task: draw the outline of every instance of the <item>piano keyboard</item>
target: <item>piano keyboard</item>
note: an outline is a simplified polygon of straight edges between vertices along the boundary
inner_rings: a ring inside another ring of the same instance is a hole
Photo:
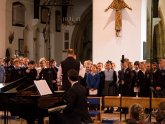
[[[48,110],[49,113],[56,112],[63,110],[67,105],[61,105],[61,106],[50,108]]]

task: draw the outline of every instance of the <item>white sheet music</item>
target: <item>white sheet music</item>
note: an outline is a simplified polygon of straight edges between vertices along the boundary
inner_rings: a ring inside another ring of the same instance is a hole
[[[139,92],[139,88],[138,87],[134,87],[134,92],[137,93]]]
[[[52,92],[47,83],[46,80],[35,80],[34,82],[40,94],[41,95],[45,95],[52,94]]]

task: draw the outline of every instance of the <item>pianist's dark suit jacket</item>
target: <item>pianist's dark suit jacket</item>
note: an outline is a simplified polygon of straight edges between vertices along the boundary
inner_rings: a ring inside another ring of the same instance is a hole
[[[77,82],[78,83],[73,84],[73,85],[67,92],[66,98],[67,106],[63,111],[63,113],[65,117],[65,119],[64,117],[66,123],[69,124],[80,124],[81,122],[82,121],[87,120],[85,121],[91,122],[91,119],[88,113],[87,100],[86,101],[87,97],[87,93],[86,90],[81,84]]]

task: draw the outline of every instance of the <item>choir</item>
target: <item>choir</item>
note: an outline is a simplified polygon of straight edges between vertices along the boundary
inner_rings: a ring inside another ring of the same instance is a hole
[[[109,60],[104,64],[99,61],[96,65],[90,60],[84,61],[83,67],[85,71],[84,77],[80,76],[79,80],[84,87],[89,91],[97,89],[97,96],[113,95],[117,95],[121,94],[124,96],[130,96],[149,97],[152,90],[154,97],[165,97],[165,59],[160,59],[158,63],[154,62],[150,63],[146,61],[138,62],[140,61],[130,62],[128,58],[121,62],[121,69],[118,71],[115,70],[115,63]],[[52,90],[58,90],[57,79],[58,68],[57,64],[55,60],[48,60],[45,58],[41,58],[38,63],[38,64],[28,58],[19,57],[21,58],[12,58],[10,61],[6,62],[5,59],[0,58],[0,79],[1,83],[5,82],[6,83],[16,80],[25,76],[27,77],[26,79],[28,80],[45,79]]]

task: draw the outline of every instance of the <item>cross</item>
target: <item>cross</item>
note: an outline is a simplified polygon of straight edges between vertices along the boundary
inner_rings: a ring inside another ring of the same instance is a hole
[[[119,37],[119,32],[121,31],[122,25],[122,9],[123,9],[127,8],[131,10],[133,9],[129,7],[124,1],[125,0],[113,0],[113,1],[105,10],[105,12],[109,10],[110,8],[116,11],[115,14],[115,24],[116,36]]]

